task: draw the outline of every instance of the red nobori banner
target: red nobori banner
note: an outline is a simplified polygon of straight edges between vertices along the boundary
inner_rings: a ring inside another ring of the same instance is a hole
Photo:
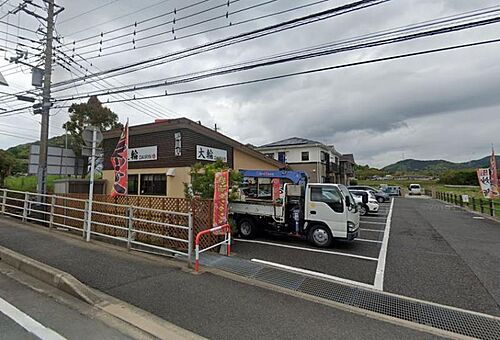
[[[123,130],[119,140],[111,158],[111,162],[113,166],[115,175],[113,188],[111,194],[112,197],[123,195],[127,195],[128,177],[128,137],[128,121]]]
[[[272,181],[272,199],[274,203],[277,203],[280,199],[280,179],[278,178],[273,178]]]
[[[492,149],[492,154],[490,160],[490,166],[491,190],[490,197],[493,198],[500,196],[499,189],[500,191],[499,184],[497,170],[495,153],[493,147]]]
[[[228,218],[229,179],[229,171],[223,171],[215,173],[214,188],[214,203],[213,224],[213,228],[221,225],[227,224]]]

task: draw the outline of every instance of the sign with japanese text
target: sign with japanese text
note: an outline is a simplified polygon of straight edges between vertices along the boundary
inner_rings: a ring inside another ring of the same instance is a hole
[[[146,146],[148,147],[133,148],[129,149],[129,153],[128,160],[129,162],[146,161],[157,160],[157,146]]]
[[[489,198],[491,194],[491,186],[490,169],[488,168],[482,168],[484,169],[479,169],[477,170],[477,174],[481,190],[485,198]]]
[[[223,161],[223,162],[227,162],[227,151],[225,150],[210,147],[198,145],[196,147],[196,159],[199,160],[211,161],[215,161],[219,159]]]
[[[228,223],[228,210],[229,188],[229,171],[222,171],[215,173],[214,184],[214,197],[213,201],[214,205],[213,212],[213,227],[221,226]]]
[[[175,142],[175,146],[174,148],[175,156],[181,156],[182,154],[181,147],[182,149],[182,137],[181,132],[177,132],[174,134]]]

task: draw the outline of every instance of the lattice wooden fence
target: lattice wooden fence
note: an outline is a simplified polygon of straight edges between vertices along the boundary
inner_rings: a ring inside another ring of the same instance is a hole
[[[124,196],[113,198],[107,195],[94,195],[94,200],[92,212],[92,231],[118,237],[126,237],[126,231],[99,224],[102,223],[127,228],[127,207],[132,206],[162,210],[162,212],[138,209],[134,211],[134,218],[178,225],[188,225],[188,217],[167,213],[169,212],[192,213],[193,219],[193,238],[201,231],[212,227],[213,201],[204,199],[190,199],[148,196]],[[134,221],[134,229],[161,234],[182,239],[188,239],[188,231],[172,227],[167,227],[144,221]],[[84,212],[68,209],[73,208],[85,209],[85,202],[58,198],[56,204],[68,208],[56,208],[56,214],[84,219]],[[136,241],[177,249],[186,249],[186,243],[165,239],[143,234],[137,232]],[[211,235],[203,238],[201,245],[204,249],[218,242],[218,236]],[[64,222],[76,228],[82,228],[82,222],[65,218]],[[82,194],[68,194],[64,197],[86,200],[88,195]],[[56,217],[55,222],[62,223],[63,217]],[[124,217],[108,216],[104,214],[112,214]],[[101,203],[108,203],[120,205],[116,206]]]

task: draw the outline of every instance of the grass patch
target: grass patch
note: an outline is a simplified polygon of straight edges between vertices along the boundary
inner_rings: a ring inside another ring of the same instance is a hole
[[[36,192],[37,184],[37,176],[10,176],[5,178],[5,182],[4,184],[7,189],[12,190],[34,192]],[[54,180],[64,178],[67,176],[53,175],[47,175],[47,188],[48,192],[53,192]]]

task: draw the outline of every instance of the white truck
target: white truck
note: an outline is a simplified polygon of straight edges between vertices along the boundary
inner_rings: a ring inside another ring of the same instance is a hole
[[[327,247],[332,243],[333,239],[352,240],[359,236],[359,211],[352,195],[344,185],[321,183],[305,183],[300,184],[286,183],[281,187],[280,199],[276,201],[256,198],[247,198],[230,202],[229,207],[229,214],[238,227],[239,234],[243,238],[252,238],[261,230],[288,234],[305,237],[314,245],[320,247]],[[272,176],[271,172],[267,172],[268,176]]]

